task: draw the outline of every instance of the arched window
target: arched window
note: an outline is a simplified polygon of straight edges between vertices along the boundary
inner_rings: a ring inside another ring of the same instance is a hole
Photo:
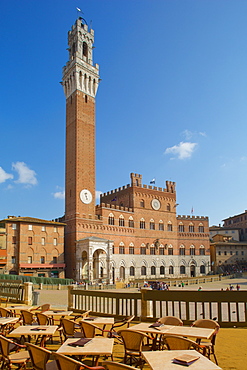
[[[191,223],[189,226],[189,232],[192,232],[190,233],[194,232],[194,225]]]
[[[204,228],[203,224],[200,224],[198,228],[199,233],[204,233]]]
[[[140,221],[140,229],[145,229],[145,220],[142,218]]]
[[[180,274],[185,274],[185,267],[186,266],[182,265],[180,267]]]
[[[88,46],[86,42],[83,42],[83,56],[88,57]]]
[[[119,220],[119,226],[125,226],[125,223],[123,215],[120,215]]]
[[[182,244],[179,249],[179,255],[185,255],[185,248]]]
[[[124,244],[122,241],[119,245],[119,254],[125,254],[125,249]]]
[[[165,275],[165,268],[162,264],[162,266],[160,266],[160,275]]]
[[[129,248],[129,254],[134,254],[134,244],[132,243],[130,243]]]
[[[140,250],[140,254],[142,254],[146,255],[146,250],[147,248],[145,244],[143,243],[142,242]]]
[[[171,207],[169,203],[167,205],[167,211],[169,211],[170,213]]]
[[[195,248],[192,244],[190,247],[190,255],[195,255]]]
[[[200,268],[200,272],[201,274],[205,274],[205,265],[201,265]]]
[[[174,274],[174,269],[172,265],[170,265],[169,268],[169,274],[172,275]]]
[[[120,268],[120,277],[121,279],[125,279],[125,268],[126,267],[122,266]]]
[[[134,266],[131,266],[130,269],[130,276],[135,276],[135,270]]]
[[[170,246],[168,248],[168,255],[173,255],[173,248],[174,247]]]
[[[108,217],[108,224],[110,225],[114,225],[114,216],[111,212]]]
[[[181,222],[179,225],[178,231],[180,232],[184,232],[184,226]]]
[[[199,254],[201,255],[205,255],[205,248],[202,244],[199,249]]]
[[[129,227],[134,227],[134,221],[132,216],[130,216],[129,219]]]
[[[150,222],[150,230],[155,230],[155,224],[153,219],[151,219]]]
[[[140,207],[143,208],[145,207],[145,203],[143,199],[141,200],[140,201]]]
[[[156,275],[156,267],[155,266],[151,266],[151,274],[152,276]]]
[[[141,266],[141,274],[142,276],[146,276],[146,266]]]
[[[164,231],[164,224],[162,220],[160,220],[159,223],[159,230]]]
[[[173,227],[172,229],[172,223],[170,222],[168,222],[167,229],[168,231],[172,231]]]

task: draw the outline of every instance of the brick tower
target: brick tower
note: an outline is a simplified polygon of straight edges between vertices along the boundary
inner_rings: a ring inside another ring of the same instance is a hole
[[[95,98],[99,81],[99,65],[93,65],[93,53],[94,31],[88,28],[87,24],[82,18],[78,18],[68,35],[68,42],[69,60],[63,70],[63,86],[66,99],[66,169],[65,192],[65,221],[67,225],[65,232],[65,255],[67,266],[67,277],[75,278],[75,242],[79,236],[79,228],[83,221],[94,218],[95,212]]]

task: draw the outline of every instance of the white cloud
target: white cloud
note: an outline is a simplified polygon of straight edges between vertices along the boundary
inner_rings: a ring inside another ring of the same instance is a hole
[[[24,162],[15,162],[17,163],[12,163],[12,168],[18,173],[19,177],[15,182],[18,183],[30,185],[35,185],[39,182],[37,180],[35,171],[30,169]]]
[[[173,154],[178,156],[178,159],[183,159],[190,158],[192,155],[195,149],[198,144],[197,143],[187,142],[180,142],[179,144],[172,147],[168,148],[165,150],[165,154]]]
[[[198,137],[198,135],[200,136],[207,137],[206,133],[204,132],[200,132],[192,131],[185,129],[182,133],[182,134],[185,138],[185,140],[189,140],[193,138],[191,137]]]
[[[9,179],[13,179],[13,175],[12,174],[8,174],[8,173],[4,171],[2,167],[0,167],[0,183],[2,183]]]
[[[53,193],[54,198],[59,199],[65,199],[65,191],[60,191]]]

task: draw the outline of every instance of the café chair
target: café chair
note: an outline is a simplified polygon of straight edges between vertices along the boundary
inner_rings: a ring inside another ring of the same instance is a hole
[[[70,316],[72,316],[74,320],[81,319],[83,319],[89,316],[89,314],[91,311],[92,310],[88,310],[82,313],[74,313]]]
[[[109,333],[109,330],[107,330],[103,329],[96,325],[88,322],[82,321],[80,321],[81,332],[82,332],[85,338],[93,338],[97,335],[99,335],[103,336],[105,332]],[[99,332],[101,333],[97,333],[97,331]]]
[[[51,305],[49,304],[45,304],[41,305],[36,308],[31,309],[30,311],[35,311],[40,310],[41,313],[46,311],[50,310]]]
[[[36,313],[36,318],[39,325],[52,325],[53,323],[53,322],[52,318],[48,317],[46,314],[39,312]]]
[[[147,335],[147,334],[132,330],[123,329],[118,332],[122,339],[124,347],[124,363],[132,365],[132,363],[134,363],[142,369],[145,362],[142,358],[142,351],[148,351],[152,349],[152,346],[147,345],[143,344],[145,339],[153,339]]]
[[[31,364],[33,370],[58,370],[57,366],[55,361],[48,362],[52,353],[52,352],[42,347],[26,342],[25,343],[25,344],[28,350],[30,358]]]
[[[127,328],[131,327],[130,326],[130,322],[135,319],[135,315],[131,315],[133,316],[128,316],[121,320],[115,321],[115,322],[112,326],[107,336],[110,338],[113,338],[117,340],[117,343],[122,343],[122,341],[121,337],[116,330],[116,329],[120,329],[119,328],[126,325]]]
[[[6,366],[8,370],[12,370],[12,365],[14,365],[18,366],[18,369],[25,369],[30,357],[28,351],[26,350],[22,351],[20,350],[27,347],[25,345],[21,345],[8,338],[4,336],[0,335],[0,349],[2,357],[2,369]],[[16,353],[11,353],[11,352],[14,348],[15,352]]]
[[[30,325],[37,324],[35,316],[35,314],[27,310],[21,310],[21,317],[20,321],[22,325]]]
[[[199,344],[191,340],[184,337],[173,335],[162,335],[163,343],[168,350],[188,350],[193,349],[198,351],[201,352],[202,348]]]
[[[165,325],[181,326],[183,325],[183,321],[179,318],[174,316],[164,316],[157,320],[157,322],[158,322]]]
[[[94,370],[104,370],[106,369],[102,366],[91,366],[93,367],[88,366],[81,362],[73,359],[64,355],[56,353],[54,353],[55,361],[56,361],[58,370],[81,370],[85,369]]]
[[[60,335],[61,343],[69,338],[80,338],[84,336],[82,332],[80,331],[76,331],[81,328],[80,327],[75,321],[64,318],[61,318],[60,323],[61,325],[59,329],[58,328]],[[63,339],[64,336],[64,341]]]
[[[129,369],[130,370],[132,369],[133,370],[137,368],[128,365],[112,361],[103,361],[102,365],[104,366],[106,370],[117,370],[117,369],[121,370],[125,370]]]
[[[6,308],[0,307],[0,316],[3,317],[14,317],[14,313],[10,310],[9,310]]]
[[[220,326],[216,321],[209,319],[201,319],[197,320],[192,323],[192,327],[206,328],[215,329],[214,333],[212,335],[209,339],[210,340],[205,340],[197,339],[196,342],[202,346],[204,347],[204,353],[210,360],[210,356],[213,355],[216,364],[218,365],[218,364],[215,352],[215,348],[216,336],[219,331],[220,327]]]

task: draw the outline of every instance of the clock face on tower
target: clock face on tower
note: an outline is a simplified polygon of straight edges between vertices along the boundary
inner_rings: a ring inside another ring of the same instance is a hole
[[[80,200],[85,204],[90,204],[92,201],[92,195],[90,191],[86,189],[83,189],[80,193]]]
[[[155,210],[159,210],[161,205],[159,200],[157,199],[153,199],[151,203],[152,208]]]

